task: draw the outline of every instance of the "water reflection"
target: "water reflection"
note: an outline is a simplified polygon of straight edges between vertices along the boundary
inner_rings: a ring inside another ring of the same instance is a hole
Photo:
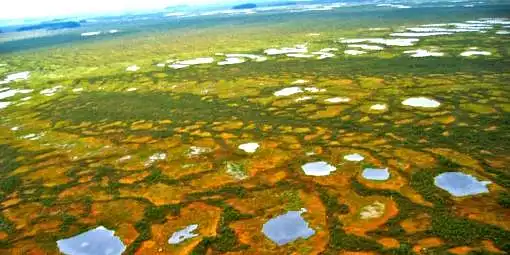
[[[326,176],[330,174],[331,172],[336,170],[336,167],[333,166],[324,161],[317,161],[319,162],[314,162],[305,164],[302,166],[302,170],[304,171],[306,175],[315,176]]]
[[[192,224],[178,231],[174,232],[167,242],[170,244],[178,244],[184,241],[184,240],[192,238],[198,236],[198,234],[193,233],[197,228],[198,230],[198,224]]]
[[[364,157],[361,155],[357,153],[353,153],[355,154],[349,154],[344,156],[344,159],[348,161],[352,161],[357,162],[364,160]]]
[[[376,180],[381,181],[388,180],[390,176],[390,174],[388,168],[381,169],[375,168],[366,168],[363,170],[362,177],[368,180]]]
[[[458,197],[473,195],[490,192],[486,186],[492,182],[488,181],[479,181],[474,177],[470,175],[459,172],[445,172],[435,177],[435,182],[434,182],[436,186],[447,191],[452,195]]]
[[[126,247],[118,237],[114,236],[114,231],[109,230],[100,225],[99,227],[67,239],[58,240],[57,243],[59,249],[63,254],[72,255],[119,255],[123,253]]]
[[[271,219],[263,225],[262,231],[266,237],[279,245],[283,245],[301,238],[305,239],[315,234],[315,231],[309,227],[307,222],[302,218],[301,214],[307,211],[305,209],[301,209],[301,211],[290,211],[285,214],[276,217]]]
[[[239,145],[238,149],[245,151],[247,153],[253,153],[259,148],[259,144],[254,142],[250,142],[252,143],[247,143]]]

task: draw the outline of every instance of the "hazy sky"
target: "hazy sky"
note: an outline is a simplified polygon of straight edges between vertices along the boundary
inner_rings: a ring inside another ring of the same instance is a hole
[[[187,4],[211,4],[223,2],[235,2],[232,0],[2,0],[0,4],[0,19],[14,19],[40,17],[50,17],[68,15],[102,12],[117,12],[129,10],[138,10],[162,8],[170,5]]]

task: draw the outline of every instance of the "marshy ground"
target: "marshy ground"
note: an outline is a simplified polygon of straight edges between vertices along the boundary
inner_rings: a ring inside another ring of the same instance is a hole
[[[40,38],[7,40],[0,44],[0,146],[0,254],[59,254],[57,242],[103,226],[122,242],[127,254],[502,254],[510,251],[510,86],[510,36],[500,31],[510,31],[507,4],[468,8],[427,7],[405,9],[369,6],[348,7],[315,12],[252,15],[248,16],[152,19],[129,24],[113,22]],[[342,40],[374,38],[403,39],[390,34],[438,23],[447,24],[444,29],[466,28],[470,31],[418,37],[405,47],[375,39],[353,44]],[[280,245],[262,231],[265,224],[292,211],[306,233]],[[476,189],[476,193],[448,191],[436,178],[447,172],[461,172]]]

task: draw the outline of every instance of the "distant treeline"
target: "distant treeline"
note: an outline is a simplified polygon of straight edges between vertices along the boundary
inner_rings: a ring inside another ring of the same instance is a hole
[[[271,3],[267,5],[270,6],[275,7],[278,6],[284,6],[297,5],[297,2],[292,1],[288,1],[286,2],[281,2]]]
[[[237,5],[231,8],[235,10],[246,9],[252,9],[257,7],[257,5],[253,3],[246,3],[244,4]]]
[[[64,22],[50,22],[42,23],[34,25],[24,26],[17,29],[15,30],[19,32],[24,31],[38,30],[40,29],[55,30],[69,28],[74,28],[79,27],[81,26],[80,22],[71,21],[68,21]]]
[[[293,1],[287,1],[283,2],[277,2],[264,4],[263,6],[275,7],[282,6],[286,6],[297,5],[297,2]],[[247,3],[238,5],[232,7],[232,9],[236,10],[245,9],[253,9],[258,7],[257,4],[251,3]]]

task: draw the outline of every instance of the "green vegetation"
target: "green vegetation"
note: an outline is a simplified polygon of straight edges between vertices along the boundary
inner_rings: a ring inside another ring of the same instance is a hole
[[[438,170],[439,171],[417,171],[411,175],[410,183],[413,188],[418,192],[427,200],[436,204],[444,206],[452,203],[446,196],[446,192],[438,188],[434,185],[434,178],[442,172]]]
[[[0,214],[0,230],[5,232],[11,234],[15,232],[15,226],[12,222],[5,218],[5,216]]]
[[[72,215],[71,215],[64,213],[61,216],[62,220],[62,224],[60,226],[60,231],[63,232],[67,232],[69,229],[70,225],[74,224],[78,219],[78,218]]]
[[[490,237],[495,243],[499,247],[503,250],[510,250],[510,241],[508,238],[510,232],[500,229],[500,228],[480,223],[466,219],[451,217],[444,215],[437,214],[432,218],[433,228],[432,233],[438,236],[452,244],[470,244],[478,240],[482,240],[485,238]]]
[[[212,238],[207,237],[203,239],[200,243],[192,252],[192,254],[206,254],[207,248],[212,248],[217,251],[223,253],[230,251],[236,251],[248,248],[238,242],[235,232],[229,227],[229,224],[235,221],[247,219],[253,216],[247,215],[242,214],[238,211],[231,207],[220,203],[224,207],[221,220],[217,230],[217,236]]]
[[[3,174],[9,173],[17,168],[22,165],[16,160],[16,157],[20,155],[18,151],[12,147],[6,144],[0,144],[0,174],[5,175]]]
[[[414,188],[430,201],[435,203],[435,208],[428,208],[414,204],[397,193],[389,192],[399,205],[399,216],[389,221],[387,224],[389,231],[372,233],[375,234],[388,234],[397,238],[401,238],[404,233],[398,222],[412,214],[416,214],[422,212],[426,212],[432,215],[432,230],[424,233],[439,237],[452,246],[470,245],[485,239],[490,238],[502,250],[508,249],[510,243],[507,238],[510,234],[510,232],[495,226],[455,216],[450,210],[448,200],[444,200],[439,196],[433,196],[429,190],[434,186],[431,181],[435,173],[424,171],[419,174],[415,173],[411,182]],[[357,182],[353,182],[357,191],[364,195],[387,195],[388,191],[368,190]],[[424,180],[418,184],[417,180]]]
[[[510,208],[510,192],[503,192],[499,194],[498,198],[498,202],[502,207],[506,208]]]
[[[153,222],[160,222],[164,220],[168,213],[169,214],[173,216],[178,216],[180,211],[180,206],[178,205],[166,205],[158,207],[154,206],[150,206],[145,209],[144,214],[145,218]]]
[[[225,164],[226,169],[227,173],[233,176],[234,178],[239,179],[243,179],[247,177],[247,173],[245,167],[242,163],[239,163],[227,161]]]
[[[225,186],[213,191],[211,191],[201,192],[188,194],[187,197],[189,201],[199,200],[204,197],[209,197],[213,196],[218,195],[229,197],[236,197],[241,198],[245,197],[249,193],[248,192],[244,187],[238,186]]]
[[[378,250],[382,249],[380,245],[372,240],[345,233],[345,232],[342,228],[342,223],[335,218],[331,218],[328,223],[330,234],[329,251],[352,250],[359,251]]]
[[[126,248],[125,254],[129,254],[130,255],[135,254],[135,252],[139,249],[143,242],[149,240],[152,236],[150,225],[151,225],[149,221],[144,220],[140,220],[142,221],[137,222],[135,226],[136,229],[139,234],[135,241],[130,245]]]
[[[344,251],[370,251],[386,255],[414,255],[413,247],[425,238],[439,238],[445,243],[427,250],[429,254],[446,254],[448,249],[458,246],[473,247],[472,254],[489,254],[480,242],[490,239],[499,250],[510,252],[509,232],[510,176],[508,171],[510,120],[510,91],[508,87],[510,59],[509,36],[495,33],[506,28],[496,25],[485,33],[472,32],[420,38],[414,47],[386,46],[383,50],[353,57],[344,53],[348,46],[338,42],[339,38],[390,38],[392,32],[425,24],[462,22],[487,17],[508,17],[509,5],[481,4],[472,8],[414,7],[409,9],[383,8],[368,5],[294,13],[190,17],[177,19],[172,17],[91,23],[80,29],[16,38],[9,34],[0,40],[0,80],[12,72],[31,71],[30,79],[2,85],[1,89],[34,89],[29,93],[1,99],[12,104],[0,110],[0,254],[10,254],[26,246],[34,253],[55,254],[55,241],[101,226],[112,228],[122,239],[132,240],[125,254],[151,254],[160,248],[180,250],[184,245],[170,246],[159,233],[151,233],[157,226],[191,219],[184,208],[206,204],[221,209],[221,214],[212,211],[196,221],[219,222],[217,229],[194,247],[188,247],[192,254],[259,253],[263,249],[274,249],[274,254],[311,253],[325,245],[320,254],[338,254]],[[304,218],[318,234],[283,246],[272,245],[260,230],[239,228],[237,223],[244,220],[259,227],[279,212],[307,209]],[[446,171],[473,172],[491,182],[490,193],[466,199],[455,199],[447,192],[434,186],[434,177]],[[220,53],[242,53],[262,55],[267,48],[290,47],[304,42],[311,53],[326,48],[339,48],[330,59],[294,58],[285,55],[271,56],[264,62],[248,60],[243,64],[222,66],[216,64],[225,58]],[[376,199],[397,204],[397,215],[381,223],[358,217],[359,210]],[[306,176],[300,165],[320,159],[335,165],[337,169],[328,176]],[[389,167],[392,175],[388,181],[367,183],[359,179],[361,171],[368,167],[376,168]],[[215,63],[176,69],[160,66],[171,59],[185,60],[197,57],[214,57]],[[442,103],[437,109],[402,106],[403,99],[419,96],[430,97]],[[413,58],[402,52],[414,49],[435,49],[445,53],[444,57]],[[81,32],[107,29],[104,23],[122,32],[112,35],[85,38],[78,36]],[[119,203],[122,217],[113,217],[97,208],[114,201]],[[424,216],[427,227],[412,233],[404,223]],[[491,52],[491,56],[465,57],[458,55],[471,47]],[[240,153],[238,145],[256,141],[261,147],[253,154]],[[304,90],[296,95],[274,96],[276,91],[294,86]],[[373,223],[377,226],[360,236],[349,227]],[[355,151],[366,158],[360,162],[348,162],[342,157]],[[378,240],[389,237],[399,241],[399,248],[385,247]],[[191,146],[206,147],[209,153],[189,155]],[[156,152],[166,153],[164,159],[153,162],[148,157]],[[349,97],[349,102],[333,103],[324,100],[336,97]],[[368,110],[376,103],[386,103],[387,111]],[[43,95],[41,91],[57,87],[54,95]],[[136,64],[141,69],[129,73],[125,68]],[[121,207],[126,199],[136,202],[134,206]],[[489,203],[495,210],[480,208]]]
[[[304,204],[302,200],[300,199],[298,191],[294,190],[286,190],[281,193],[280,198],[282,202],[285,206],[285,210],[290,211],[298,211],[302,208],[304,208]]]
[[[328,189],[323,188],[319,188],[320,198],[328,210],[328,212],[338,214],[346,214],[350,211],[347,205],[339,203],[337,197],[329,194],[327,190]]]
[[[11,193],[18,189],[22,182],[21,178],[19,176],[13,175],[15,176],[10,176],[0,179],[0,190],[6,193]]]

